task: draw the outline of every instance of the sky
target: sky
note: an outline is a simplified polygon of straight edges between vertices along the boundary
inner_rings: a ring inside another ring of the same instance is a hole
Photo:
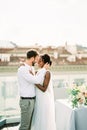
[[[68,45],[69,44],[79,44],[85,46],[87,46],[87,0],[0,0],[0,40],[7,40],[12,41],[17,44],[23,46],[27,46],[32,45],[37,43],[40,45],[46,46],[47,45],[53,45],[57,46],[60,45],[64,45],[67,40]]]

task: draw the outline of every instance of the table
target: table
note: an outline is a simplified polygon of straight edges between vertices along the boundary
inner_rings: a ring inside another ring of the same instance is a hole
[[[57,130],[87,130],[87,106],[82,106],[78,108],[75,108],[73,109],[67,99],[58,99],[58,101],[57,99],[55,103],[56,117],[56,122]]]

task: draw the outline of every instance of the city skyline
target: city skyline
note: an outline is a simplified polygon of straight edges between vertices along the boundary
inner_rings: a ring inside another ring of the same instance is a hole
[[[0,48],[4,48],[17,47],[15,46],[22,47],[39,47],[37,48],[42,47],[50,47],[48,46],[55,47],[65,47],[67,43],[67,46],[72,46],[70,47],[74,46],[75,48],[75,46],[86,47],[87,49],[87,44],[82,45],[84,44],[80,44],[70,43],[66,41],[65,43],[61,44],[59,44],[59,43],[55,45],[56,44],[46,44],[42,45],[44,44],[35,43],[31,44],[27,43],[28,44],[15,43],[14,41],[4,40],[0,40]]]
[[[87,46],[87,35],[86,37],[87,31],[87,15],[86,17],[87,7],[86,9],[87,1],[85,0],[45,0],[43,1],[39,0],[35,1],[37,0],[30,1],[32,0],[14,0],[16,1],[8,0],[0,0],[0,40],[12,41],[13,42],[21,46],[24,46],[33,45],[37,43],[40,45],[51,45],[55,46],[64,45],[67,40],[68,45],[69,44],[78,44],[83,46]]]

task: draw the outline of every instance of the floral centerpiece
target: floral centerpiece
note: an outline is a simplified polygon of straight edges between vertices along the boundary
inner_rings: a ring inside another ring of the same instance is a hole
[[[82,105],[87,105],[87,86],[83,84],[84,85],[78,86],[75,84],[73,84],[69,89],[69,99],[72,104],[73,109],[74,107],[78,107]]]

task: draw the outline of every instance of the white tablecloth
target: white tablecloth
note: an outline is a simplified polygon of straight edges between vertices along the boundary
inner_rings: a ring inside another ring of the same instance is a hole
[[[69,104],[68,100],[64,99],[66,100],[62,99],[59,99],[57,100],[56,101],[55,107],[56,111],[56,120],[57,130],[87,130],[87,106],[82,106],[79,108],[72,109],[71,105]]]

